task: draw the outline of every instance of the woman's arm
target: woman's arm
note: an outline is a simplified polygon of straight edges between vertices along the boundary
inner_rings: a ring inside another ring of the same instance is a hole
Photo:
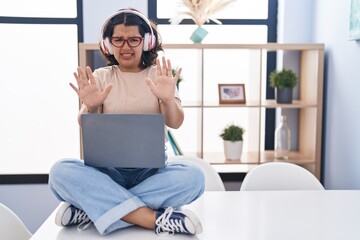
[[[82,114],[95,113],[101,113],[101,107],[99,107],[96,109],[92,110],[92,111],[87,109],[86,105],[83,103],[81,106],[81,107],[78,114],[78,122],[81,127],[81,116]]]
[[[180,100],[176,98],[175,97],[172,101],[170,100],[166,102],[159,100],[160,104],[160,109],[165,118],[165,123],[168,127],[176,129],[180,127],[182,125],[184,118],[184,114]]]
[[[156,61],[157,68],[156,71],[156,81],[155,83],[148,78],[146,81],[149,88],[152,92],[159,100],[161,113],[165,116],[165,123],[168,127],[175,128],[179,128],[184,120],[184,115],[180,100],[175,97],[176,83],[181,73],[181,67],[178,71],[174,77],[172,74],[172,69],[170,60],[166,60],[164,56],[162,59],[162,67],[158,58]]]

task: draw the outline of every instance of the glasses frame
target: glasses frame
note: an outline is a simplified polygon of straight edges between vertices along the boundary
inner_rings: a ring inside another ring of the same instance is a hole
[[[139,46],[140,44],[141,46],[142,40],[143,42],[143,37],[136,36],[134,37],[130,37],[126,39],[121,37],[111,37],[109,38],[109,42],[110,42],[112,46],[119,48],[122,48],[125,44],[126,42],[127,44],[130,48],[134,48]],[[130,39],[135,39],[133,38],[137,39],[141,39],[140,40],[138,45],[135,46],[131,46],[129,42]],[[113,39],[115,38],[119,39],[122,38],[124,42],[119,46],[120,45],[116,45],[113,43]]]

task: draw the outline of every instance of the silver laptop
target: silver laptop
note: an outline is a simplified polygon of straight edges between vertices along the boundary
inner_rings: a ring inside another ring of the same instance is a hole
[[[165,166],[164,123],[164,117],[160,114],[81,114],[82,137],[84,160],[85,164],[90,166],[99,167],[139,168],[161,168]]]

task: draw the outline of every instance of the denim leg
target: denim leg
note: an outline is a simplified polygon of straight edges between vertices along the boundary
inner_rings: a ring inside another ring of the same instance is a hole
[[[55,163],[51,169],[49,176],[49,184],[51,189],[60,200],[65,201],[85,211],[94,224],[100,234],[104,235],[116,229],[126,227],[132,225],[121,220],[122,217],[135,210],[146,205],[135,195],[120,185],[123,181],[121,178],[121,174],[117,174],[117,171],[94,168],[84,165],[83,161],[74,159],[64,159]]]
[[[191,162],[186,161],[180,162],[168,163],[165,167],[158,170],[157,174],[151,176],[129,190],[131,192],[138,197],[150,208],[155,210],[168,207],[179,208],[184,205],[191,203],[203,194],[205,186],[205,178],[201,169]]]
[[[199,197],[204,192],[204,176],[201,170],[193,164],[188,162],[178,163],[170,163],[164,168],[157,170],[137,170],[133,172],[129,172],[121,169],[101,169],[85,166],[81,160],[71,159],[65,159],[56,163],[52,168],[49,175],[49,184],[51,189],[59,200],[65,201],[85,211],[88,215],[101,235],[107,234],[115,230],[132,225],[121,220],[122,217],[135,210],[141,207],[147,206],[155,210],[161,208],[172,207],[177,208],[190,203]],[[125,188],[128,184],[135,186],[128,190]]]

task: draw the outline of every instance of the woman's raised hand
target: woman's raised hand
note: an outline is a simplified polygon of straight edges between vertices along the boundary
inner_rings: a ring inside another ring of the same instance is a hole
[[[105,89],[101,92],[96,85],[95,79],[92,73],[91,67],[86,66],[86,74],[83,71],[79,66],[77,69],[77,74],[75,71],[73,74],[76,80],[78,87],[71,83],[70,85],[78,95],[80,99],[86,106],[89,112],[95,112],[103,103],[112,89],[112,84],[107,85]],[[87,74],[89,76],[89,80],[86,75]]]
[[[146,79],[147,84],[154,95],[162,101],[165,102],[170,100],[174,100],[175,90],[176,84],[179,77],[182,69],[180,67],[179,69],[175,76],[172,75],[172,68],[170,60],[166,60],[165,57],[162,57],[162,67],[158,58],[156,61],[157,68],[156,73],[156,83],[153,83],[150,79]]]

